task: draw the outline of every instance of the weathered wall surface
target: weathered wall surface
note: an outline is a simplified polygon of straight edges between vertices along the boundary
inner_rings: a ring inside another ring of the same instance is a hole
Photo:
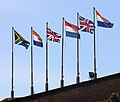
[[[111,94],[111,93],[116,92],[118,92],[120,95],[120,73],[116,74],[109,76],[97,79],[98,80],[94,80],[83,82],[82,83],[69,86],[67,86],[61,89],[61,88],[38,94],[32,95],[34,96],[29,96],[14,100],[16,101],[14,102],[106,102],[103,100],[107,100]]]

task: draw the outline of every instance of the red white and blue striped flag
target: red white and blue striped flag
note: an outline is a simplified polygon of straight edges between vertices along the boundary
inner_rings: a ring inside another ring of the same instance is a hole
[[[47,40],[60,43],[60,41],[61,35],[53,31],[49,28],[47,30]]]
[[[112,28],[113,27],[113,23],[112,23],[105,18],[100,15],[96,9],[96,14],[97,24],[98,26],[108,28]]]
[[[39,47],[43,47],[43,42],[41,38],[36,31],[32,30],[33,40],[33,44]]]
[[[76,38],[80,39],[80,34],[77,32],[81,29],[75,25],[72,24],[66,21],[65,22],[66,32],[66,36],[74,38]]]

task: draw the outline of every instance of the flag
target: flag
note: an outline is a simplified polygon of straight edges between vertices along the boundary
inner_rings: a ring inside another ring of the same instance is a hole
[[[80,28],[75,25],[72,24],[67,22],[66,20],[65,22],[66,32],[66,36],[74,38],[76,38],[80,39],[80,33],[79,35],[78,30],[80,30]]]
[[[113,27],[113,23],[112,23],[105,18],[100,15],[96,9],[96,13],[97,25],[101,27],[112,28]]]
[[[61,43],[60,42],[61,35],[55,32],[53,32],[49,27],[47,30],[47,39],[50,41]]]
[[[27,50],[28,48],[30,44],[30,43],[21,36],[18,32],[14,30],[15,40],[15,44],[21,45],[25,47]]]
[[[80,23],[80,27],[81,31],[86,32],[93,34],[94,30],[94,23],[92,21],[85,18],[81,16],[79,16]]]
[[[33,40],[33,44],[40,47],[43,47],[43,42],[41,38],[36,31],[32,30]]]

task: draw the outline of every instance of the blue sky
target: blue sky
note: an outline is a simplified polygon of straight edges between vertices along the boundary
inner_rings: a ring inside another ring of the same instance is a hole
[[[119,27],[120,21],[119,19],[120,15],[118,11],[120,1],[118,0],[113,1],[103,0],[77,0],[73,1],[67,0],[50,0],[52,1],[44,0],[0,0],[0,47],[0,67],[0,100],[11,96],[11,49],[11,28],[15,26],[15,30],[19,32],[24,38],[30,41],[30,28],[33,27],[35,31],[37,31],[43,40],[44,44],[44,48],[39,48],[35,46],[33,47],[34,53],[34,87],[35,93],[44,92],[45,90],[45,36],[46,34],[45,29],[45,25],[48,21],[50,28],[57,32],[61,34],[62,18],[63,17],[69,22],[76,24],[76,16],[78,11],[81,16],[85,17],[92,20],[93,18],[93,7],[95,7],[102,16],[106,18],[110,21],[114,23],[114,27],[111,29],[97,27],[96,30],[97,40],[96,38],[97,54],[97,69],[98,77],[101,77],[120,72],[119,71],[120,65],[119,60],[120,62],[120,45],[119,47],[120,39],[119,41],[120,35],[119,33],[120,31]],[[23,96],[30,95],[30,46],[28,50],[23,47],[18,45],[14,45],[14,85],[15,97],[19,97]],[[85,81],[90,80],[88,74],[89,71],[93,71],[93,35],[88,33],[80,32],[81,36],[80,45],[80,72],[81,82]],[[76,39],[65,37],[64,60],[64,74],[65,86],[70,85],[76,83]],[[49,89],[51,90],[60,87],[60,76],[61,54],[61,44],[49,42]]]

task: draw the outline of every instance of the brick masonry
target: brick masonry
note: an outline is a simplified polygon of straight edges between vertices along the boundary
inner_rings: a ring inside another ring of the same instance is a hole
[[[14,102],[106,102],[105,99],[106,101],[113,92],[118,92],[120,95],[120,73],[118,73],[113,75],[112,75],[96,79],[97,80],[92,80],[86,81],[81,83],[68,86],[64,87],[65,88],[60,88],[52,90],[47,92],[43,92],[38,94],[36,94],[32,96],[28,96],[20,98],[14,100]]]

